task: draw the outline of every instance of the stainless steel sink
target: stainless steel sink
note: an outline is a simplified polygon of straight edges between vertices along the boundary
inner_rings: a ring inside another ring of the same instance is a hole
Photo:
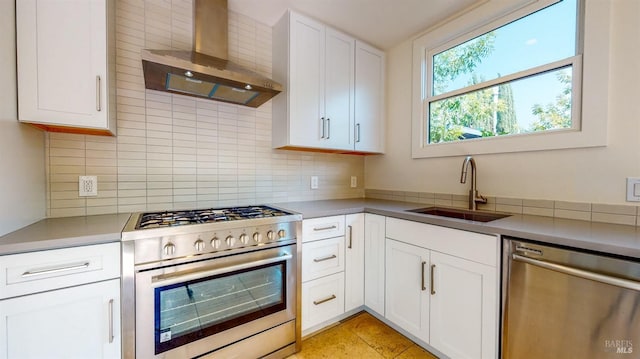
[[[422,208],[407,210],[409,212],[431,215],[436,216],[469,220],[479,222],[488,222],[510,216],[511,215],[491,212],[482,212],[459,209],[438,207],[428,207],[426,208]]]

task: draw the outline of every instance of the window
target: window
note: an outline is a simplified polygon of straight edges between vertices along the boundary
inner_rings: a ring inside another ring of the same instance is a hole
[[[580,89],[572,87],[572,78],[581,76],[573,70],[580,68],[577,64],[580,60],[576,50],[577,0],[564,0],[543,9],[452,47],[450,43],[444,45],[445,51],[428,51],[429,78],[426,98],[428,131],[425,137],[429,143],[449,142],[474,138],[521,134],[549,130],[572,129],[577,121],[573,121],[571,107],[573,97],[579,97]]]
[[[588,139],[562,141],[562,137],[584,137],[585,124],[582,114],[583,82],[583,0],[551,0],[520,1],[520,8],[498,9],[498,2],[490,1],[484,7],[494,7],[502,16],[478,26],[477,13],[488,13],[481,6],[414,40],[414,74],[413,157],[430,157],[476,153],[493,153],[602,145],[604,141],[587,134]],[[592,133],[589,123],[585,132]],[[469,22],[477,24],[470,28]]]

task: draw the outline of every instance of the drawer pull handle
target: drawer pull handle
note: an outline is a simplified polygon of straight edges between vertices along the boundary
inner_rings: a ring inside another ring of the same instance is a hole
[[[350,224],[348,227],[349,231],[349,240],[348,249],[352,249],[352,240],[353,232],[353,228]]]
[[[435,271],[436,265],[434,264],[431,265],[430,278],[430,291],[431,295],[435,295],[436,294],[435,287],[434,279],[435,275]]]
[[[110,299],[109,302],[109,308],[108,306],[109,312],[109,343],[113,343],[114,339],[114,321],[113,323],[114,317],[114,310],[113,312],[114,306],[114,299]]]
[[[101,80],[100,76],[96,76],[96,111],[100,112],[101,110]]]
[[[317,301],[313,301],[314,306],[315,305],[319,305],[329,301],[333,300],[337,298],[335,295],[331,295],[331,296],[324,299],[319,300]]]
[[[426,263],[424,260],[421,264],[421,290],[424,291],[426,290],[425,281],[425,267]]]
[[[34,276],[43,275],[61,272],[68,271],[76,270],[90,267],[90,262],[84,262],[79,264],[74,264],[67,266],[55,268],[45,269],[39,270],[27,271],[22,274],[22,277],[25,278]]]
[[[323,231],[328,230],[337,229],[337,226],[335,225],[330,226],[317,228],[313,228],[314,231]]]
[[[317,263],[317,262],[321,262],[337,258],[337,257],[335,254],[333,255],[321,258],[315,258],[313,261]]]

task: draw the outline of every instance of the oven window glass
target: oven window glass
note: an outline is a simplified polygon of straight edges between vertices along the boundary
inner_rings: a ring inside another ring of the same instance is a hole
[[[286,309],[286,263],[285,261],[232,272],[157,288],[155,290],[155,350],[157,354],[202,338],[274,313]]]

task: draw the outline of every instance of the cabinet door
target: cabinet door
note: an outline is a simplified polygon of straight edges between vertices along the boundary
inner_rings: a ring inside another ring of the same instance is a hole
[[[351,132],[353,120],[354,102],[354,55],[355,39],[327,27],[326,31],[325,64],[325,135],[325,147],[332,149],[338,149],[353,150],[353,137]]]
[[[355,54],[355,110],[354,114],[355,120],[355,150],[365,152],[384,152],[384,109],[385,97],[384,92],[385,86],[384,82],[385,76],[385,57],[383,52],[357,40]]]
[[[290,109],[289,118],[290,144],[299,146],[322,147],[325,141],[325,121],[321,120],[324,115],[324,83],[325,25],[291,12],[290,17],[290,75],[289,83]]]
[[[364,220],[365,216],[362,212],[357,214],[351,214],[346,216],[346,222],[347,230],[345,244],[345,311],[352,310],[364,305],[364,271],[365,267],[364,258],[365,235],[364,233],[365,225]]]
[[[335,274],[304,283],[302,285],[302,325],[303,335],[306,335],[305,331],[319,324],[332,319],[344,313],[344,273],[340,272]]]
[[[397,325],[424,341],[429,343],[429,270],[430,266],[429,259],[429,250],[393,240],[386,239],[386,308],[385,317]]]
[[[345,253],[344,236],[304,243],[302,245],[302,269],[301,274],[302,278],[302,282],[304,282],[332,274],[344,271],[345,265]]]
[[[366,213],[365,216],[365,305],[382,316],[385,314],[385,220],[384,216]]]
[[[9,299],[0,301],[0,359],[18,358],[22,359],[59,358],[121,358],[120,333],[120,279],[112,280]]]
[[[18,96],[20,121],[78,127],[84,127],[101,129],[108,127],[107,110],[107,9],[106,0],[21,0],[16,2]]]
[[[497,282],[497,268],[437,252],[431,251],[431,259],[434,281],[432,289],[435,293],[431,295],[430,314],[431,322],[429,343],[443,353],[453,358],[495,358],[496,352]]]

